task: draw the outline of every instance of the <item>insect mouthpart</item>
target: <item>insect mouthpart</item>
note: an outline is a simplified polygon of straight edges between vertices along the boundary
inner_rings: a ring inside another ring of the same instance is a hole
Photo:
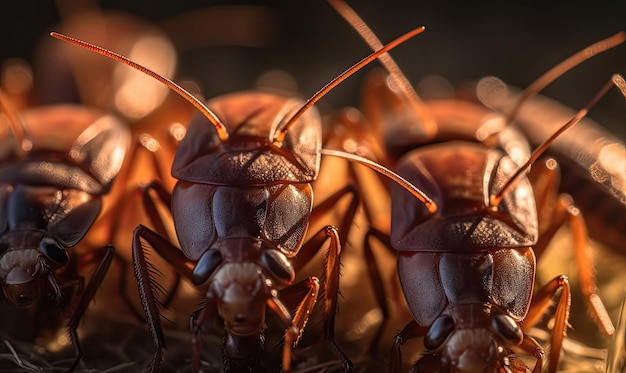
[[[444,365],[448,365],[451,372],[497,372],[495,362],[498,355],[498,347],[491,332],[485,329],[461,329],[453,333],[450,338],[444,349],[443,359]]]
[[[224,320],[226,327],[232,333],[240,336],[253,335],[258,333],[264,328],[266,292],[262,291],[265,285],[265,280],[260,267],[252,263],[227,263],[215,274],[213,287],[218,299],[218,307],[220,315]]]
[[[37,250],[32,250],[14,251],[9,251],[0,258],[0,276],[2,279],[2,288],[5,297],[18,307],[27,307],[33,305],[34,301],[38,299],[43,290],[43,284],[41,276],[38,275],[41,269],[39,258],[40,254]]]

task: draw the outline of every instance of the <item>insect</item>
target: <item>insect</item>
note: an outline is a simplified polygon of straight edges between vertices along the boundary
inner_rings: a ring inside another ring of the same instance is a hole
[[[624,143],[593,120],[584,118],[580,125],[565,133],[550,147],[548,155],[555,158],[561,167],[561,180],[559,190],[571,195],[585,216],[590,237],[616,252],[621,253],[622,244],[626,239],[626,180],[621,165],[626,161]],[[574,111],[546,97],[535,97],[522,107],[516,117],[516,122],[532,144],[539,144],[539,136],[546,136],[557,127],[556,122],[564,123],[564,118],[573,115]],[[510,88],[512,98],[493,106],[498,110],[503,111],[511,105],[517,94]]]
[[[409,153],[399,161],[398,172],[418,186],[432,190],[442,208],[441,215],[429,217],[413,211],[417,206],[407,207],[406,199],[400,197],[394,200],[391,239],[398,254],[398,271],[406,299],[416,319],[395,337],[392,365],[401,366],[399,346],[414,335],[423,335],[427,354],[414,366],[418,371],[427,367],[439,367],[453,371],[474,371],[497,368],[501,371],[525,371],[526,367],[510,355],[507,345],[517,345],[537,359],[536,372],[543,366],[543,349],[524,332],[539,320],[552,300],[558,297],[550,345],[549,372],[556,372],[562,342],[566,331],[571,294],[567,277],[557,276],[533,295],[535,263],[558,228],[567,221],[572,225],[577,262],[586,264],[579,269],[583,289],[590,311],[601,329],[609,336],[613,333],[613,326],[597,294],[587,249],[589,245],[582,216],[568,197],[557,193],[554,161],[538,164],[526,180],[515,181],[531,161],[521,166],[502,154],[494,156],[492,151],[469,143],[453,142],[456,149],[442,145],[427,146]],[[475,194],[462,192],[465,185],[449,177],[463,174],[476,166],[492,176],[472,180],[470,184],[481,192]],[[419,293],[418,284],[431,283],[436,290],[425,295]],[[435,165],[438,156],[449,162],[440,173]],[[509,141],[510,132],[504,131],[499,134],[503,145]],[[539,217],[551,220],[536,220],[532,197],[536,200]],[[424,232],[433,230],[439,234],[428,238]],[[423,268],[423,275],[414,276],[415,268]],[[533,164],[539,152],[535,151],[531,157]],[[475,185],[482,180],[485,190]],[[567,124],[578,120],[579,114]],[[486,206],[490,211],[481,211]]]
[[[462,102],[421,103],[391,59],[385,65],[424,117],[418,117],[413,110],[398,119],[418,121],[425,125],[413,133],[397,136],[409,149],[421,140],[427,145],[411,151],[398,161],[397,172],[433,199],[420,202],[392,186],[392,220],[390,236],[378,230],[370,230],[365,245],[366,257],[373,261],[369,239],[374,237],[398,253],[397,268],[405,298],[414,318],[395,338],[390,365],[393,372],[402,370],[400,346],[413,337],[423,336],[426,351],[412,369],[416,371],[491,371],[514,372],[527,370],[526,365],[512,353],[511,346],[517,346],[536,357],[535,373],[543,369],[544,349],[526,333],[527,328],[536,324],[554,298],[558,300],[550,345],[549,371],[556,371],[569,313],[570,299],[569,284],[565,276],[557,276],[533,295],[536,260],[560,226],[569,221],[573,230],[577,262],[585,264],[579,269],[584,294],[596,322],[606,334],[612,335],[614,328],[597,294],[587,251],[588,244],[584,220],[569,198],[557,193],[558,182],[556,164],[552,159],[542,164],[535,164],[537,158],[560,133],[580,120],[602,95],[615,83],[624,93],[623,79],[617,76],[602,89],[592,101],[531,154],[523,136],[508,124],[515,115],[516,107],[507,121],[484,108]],[[563,72],[592,55],[623,42],[624,32],[587,48],[553,69],[529,87],[523,96],[532,96]],[[379,42],[352,10],[340,1],[330,1],[375,50]],[[381,307],[385,308],[386,299],[379,274],[374,268],[371,273]],[[535,167],[527,179],[524,174],[534,163]],[[411,122],[402,123],[407,131]],[[404,111],[413,109],[404,103]]]
[[[4,116],[0,142],[0,273],[2,291],[1,298],[23,309],[34,308],[37,328],[47,329],[56,308],[72,310],[68,325],[69,335],[77,356],[68,371],[74,371],[83,354],[77,332],[77,328],[106,273],[113,257],[113,246],[77,251],[79,244],[99,215],[102,205],[102,197],[107,194],[123,162],[130,138],[126,128],[117,118],[82,106],[63,105],[43,107],[22,112],[20,120],[5,95],[0,91],[0,107]],[[96,268],[86,286],[81,272],[95,261]]]
[[[190,124],[173,161],[171,174],[179,180],[172,194],[155,182],[144,191],[145,207],[156,230],[151,230],[142,225],[136,228],[133,239],[133,260],[141,298],[155,346],[155,352],[150,371],[160,371],[164,342],[159,316],[158,285],[151,277],[151,267],[146,258],[142,241],[148,242],[159,254],[203,292],[203,306],[190,317],[194,372],[199,369],[200,339],[215,321],[222,320],[224,325],[224,353],[227,370],[250,369],[261,354],[266,309],[275,314],[285,331],[282,370],[289,371],[291,363],[291,349],[298,341],[320,291],[319,279],[312,276],[300,284],[293,284],[295,273],[330,239],[322,286],[325,329],[325,338],[349,372],[352,368],[350,360],[334,340],[334,321],[339,282],[339,257],[342,239],[339,234],[348,232],[358,203],[358,197],[353,187],[343,188],[313,208],[313,191],[310,184],[317,177],[321,153],[353,160],[354,156],[320,149],[321,137],[320,119],[313,105],[335,86],[382,54],[423,31],[422,26],[398,38],[345,71],[305,102],[272,94],[252,92],[230,94],[210,100],[206,106],[172,82],[121,56],[87,43],[56,33],[51,35],[125,63],[161,81],[194,104],[204,115]],[[307,226],[317,220],[345,196],[351,196],[351,201],[338,230],[333,226],[325,226],[304,243]],[[158,200],[170,207],[181,250],[164,238],[163,224],[155,209]],[[306,295],[302,298],[293,316],[281,301],[278,290],[287,286],[305,288]],[[359,160],[395,180],[394,174],[371,162]]]

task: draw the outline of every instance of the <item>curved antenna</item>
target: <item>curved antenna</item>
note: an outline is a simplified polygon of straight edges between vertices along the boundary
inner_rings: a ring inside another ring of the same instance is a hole
[[[4,113],[8,120],[10,129],[19,145],[19,151],[30,151],[32,148],[32,141],[29,137],[22,123],[17,116],[15,108],[11,105],[10,100],[0,88],[0,111]]]
[[[626,84],[622,76],[618,74],[614,74],[611,78],[583,109],[580,110],[566,123],[534,150],[526,163],[518,169],[514,175],[508,180],[498,193],[490,197],[489,207],[495,209],[501,202],[505,193],[518,181],[522,174],[526,172],[538,158],[542,154],[546,151],[551,144],[565,131],[576,124],[585,117],[590,109],[596,104],[598,100],[604,96],[612,86],[617,86],[626,98]]]
[[[375,52],[364,58],[352,66],[336,77],[313,95],[280,129],[277,133],[273,141],[275,143],[281,143],[290,127],[311,107],[318,101],[335,87],[346,79],[377,58],[381,55],[401,44],[407,40],[421,33],[425,30],[425,26],[420,26],[394,40]]]
[[[622,43],[626,40],[626,34],[622,31],[610,37],[597,42],[576,53],[552,68],[537,79],[525,89],[522,92],[518,97],[515,106],[506,118],[506,123],[511,123],[517,115],[522,105],[529,99],[536,95],[547,86],[569,70],[590,58],[598,54],[614,47]]]
[[[148,75],[162,83],[185,99],[197,108],[214,126],[221,142],[227,141],[229,136],[227,129],[218,117],[207,106],[176,83],[147,68],[132,61],[126,57],[98,46],[55,32],[51,32],[50,35],[55,38],[86,49],[127,65]]]
[[[438,212],[438,207],[435,202],[422,191],[401,176],[381,165],[366,158],[358,156],[354,154],[330,149],[321,149],[321,154],[342,158],[361,164],[379,173],[393,181],[405,189],[421,201],[431,214],[431,216]]]
[[[434,132],[437,127],[435,120],[426,107],[423,101],[418,95],[406,76],[388,52],[379,56],[379,59],[403,94],[405,99],[410,104],[417,115],[422,120],[422,124],[425,128],[426,132]],[[330,5],[357,31],[363,40],[375,51],[382,48],[383,44],[371,29],[355,11],[343,0],[327,0]]]

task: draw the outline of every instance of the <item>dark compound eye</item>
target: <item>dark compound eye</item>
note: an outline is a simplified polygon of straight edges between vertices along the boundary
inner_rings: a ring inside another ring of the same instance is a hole
[[[517,323],[510,316],[502,314],[495,314],[492,322],[492,326],[495,331],[504,338],[509,341],[517,345],[521,344],[523,340],[523,333],[521,329]]]
[[[0,243],[0,255],[1,255],[8,250],[9,246],[9,244],[5,242],[1,242],[3,243]]]
[[[294,281],[295,277],[295,272],[289,260],[280,251],[271,249],[267,249],[263,251],[262,260],[265,267],[281,281],[288,284]]]
[[[195,285],[199,285],[203,283],[211,276],[215,269],[219,266],[222,261],[221,253],[217,250],[208,250],[202,255],[196,264],[193,270],[192,277],[192,281]]]
[[[41,252],[48,258],[60,265],[64,265],[68,263],[69,257],[65,249],[56,243],[52,238],[44,237],[40,242],[39,247],[39,251]]]
[[[443,343],[448,337],[455,328],[455,324],[453,318],[447,315],[442,315],[435,320],[431,326],[428,332],[424,338],[424,343],[425,347],[429,350],[434,350],[440,347]]]

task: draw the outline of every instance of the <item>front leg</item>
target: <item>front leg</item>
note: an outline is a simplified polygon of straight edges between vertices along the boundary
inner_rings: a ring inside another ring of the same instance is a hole
[[[218,319],[217,304],[214,293],[208,292],[203,307],[199,310],[193,313],[190,318],[191,341],[192,347],[192,372],[199,372],[200,368],[201,343],[202,337],[204,334],[206,325],[212,320]]]
[[[304,328],[315,305],[319,292],[320,287],[319,280],[314,277],[309,277],[308,279],[292,286],[292,288],[298,288],[304,283],[307,288],[307,293],[302,299],[296,310],[293,319],[285,306],[278,297],[278,293],[273,289],[270,290],[270,297],[267,302],[268,306],[280,319],[285,329],[285,341],[283,347],[283,358],[282,360],[283,372],[291,372],[292,350],[297,344],[304,330]]]
[[[346,372],[352,372],[352,363],[348,357],[339,345],[334,339],[335,319],[337,308],[337,300],[339,292],[340,262],[341,244],[338,229],[332,226],[326,226],[316,233],[301,249],[298,255],[300,259],[305,258],[304,263],[312,258],[327,239],[330,239],[326,257],[322,279],[322,286],[324,317],[324,338],[341,360]]]
[[[392,347],[391,356],[389,363],[389,372],[394,373],[400,373],[404,371],[403,366],[401,350],[401,346],[405,344],[408,340],[425,335],[427,331],[427,329],[418,325],[416,321],[412,320],[399,332],[398,332],[394,338],[394,342]],[[424,358],[429,359],[429,355],[424,355]]]
[[[548,372],[553,373],[557,372],[559,357],[563,341],[566,335],[568,323],[571,301],[571,292],[569,283],[567,278],[561,275],[553,279],[542,288],[538,292],[533,299],[523,325],[523,329],[527,330],[533,326],[543,317],[547,310],[553,303],[554,299],[558,296],[558,300],[555,311],[554,326],[551,335]],[[530,348],[525,349],[534,354],[537,360],[536,366],[533,372],[540,372],[542,368],[542,363],[543,353],[534,345]]]
[[[141,240],[142,238],[148,242],[157,253],[165,259],[186,278],[192,278],[192,272],[190,262],[180,250],[164,238],[144,226],[140,225],[134,230],[132,248],[133,264],[141,301],[153,341],[154,345],[154,352],[149,371],[153,373],[160,372],[163,358],[163,349],[165,345],[163,330],[161,325],[159,309],[162,305],[156,294],[162,293],[163,289],[152,277],[156,269],[146,258]]]
[[[78,336],[77,331],[78,326],[96,292],[100,286],[109,268],[113,258],[114,252],[114,248],[110,245],[105,248],[105,254],[88,283],[78,303],[74,309],[73,313],[68,325],[70,337],[76,353],[76,358],[73,364],[67,372],[73,372],[76,368],[83,355]]]

